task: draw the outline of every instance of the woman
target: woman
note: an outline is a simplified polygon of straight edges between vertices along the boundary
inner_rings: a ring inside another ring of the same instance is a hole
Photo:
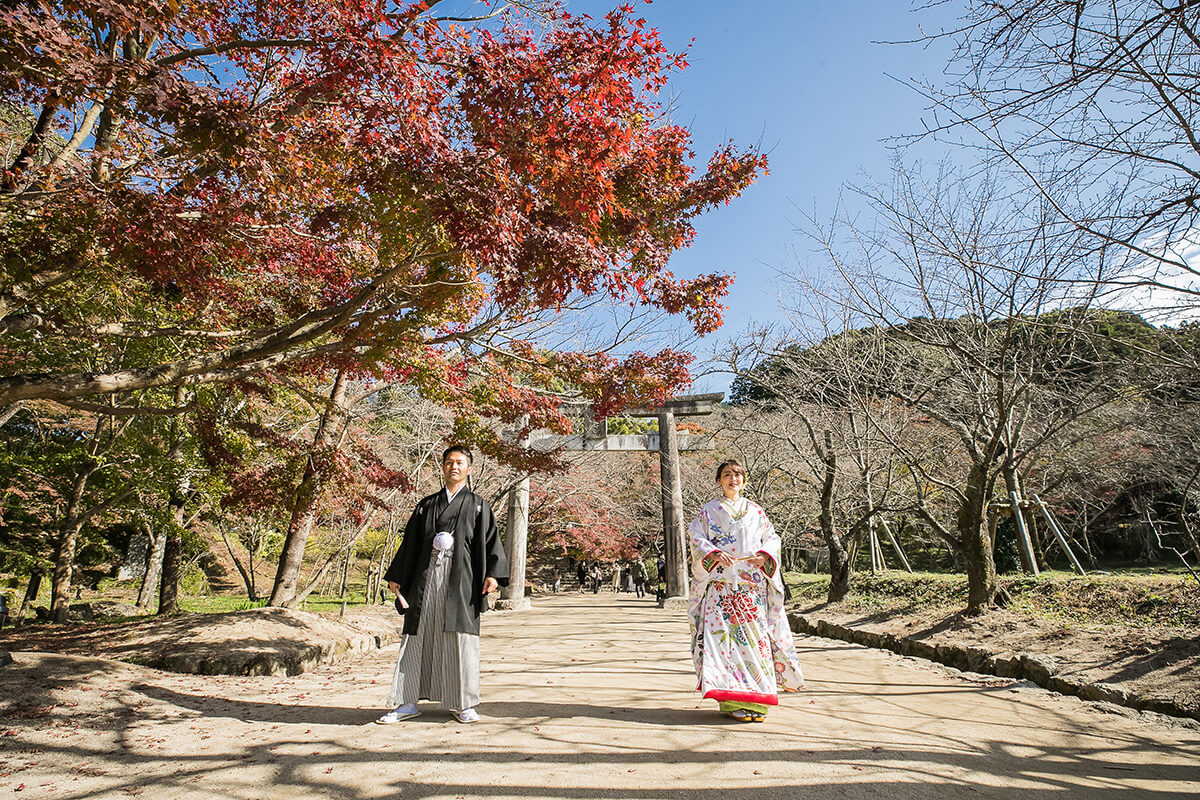
[[[780,540],[762,508],[742,497],[746,470],[735,460],[724,461],[716,471],[721,495],[705,505],[690,526],[693,574],[690,609],[693,660],[703,697],[718,700],[720,710],[740,722],[763,722],[770,706],[778,704],[778,691],[794,692],[803,687],[803,678],[783,606],[783,586],[779,568]]]

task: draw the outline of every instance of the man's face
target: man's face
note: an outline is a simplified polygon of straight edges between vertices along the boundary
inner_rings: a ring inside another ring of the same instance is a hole
[[[443,463],[443,471],[445,482],[449,485],[457,485],[465,482],[471,471],[471,462],[465,454],[455,451],[450,454]]]

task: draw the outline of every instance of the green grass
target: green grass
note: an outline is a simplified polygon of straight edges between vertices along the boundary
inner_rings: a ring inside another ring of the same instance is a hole
[[[193,613],[225,613],[265,607],[266,598],[252,602],[244,597],[221,595],[193,596],[181,597],[179,602],[182,610]],[[343,600],[335,595],[328,596],[310,595],[298,608],[308,611],[317,612],[340,611]],[[365,606],[365,599],[362,593],[348,593],[345,599],[347,607]]]
[[[1001,576],[1000,584],[1012,599],[1008,607],[1019,612],[1068,624],[1162,625],[1192,627],[1200,626],[1200,585],[1188,575],[1156,573],[1092,575],[1080,577],[1068,572],[1044,571],[1038,579],[1030,576]],[[857,574],[852,578],[851,590],[840,606],[854,611],[911,613],[927,610],[958,610],[966,606],[967,584],[965,576],[953,574],[888,572],[875,575]],[[828,589],[828,576],[790,573],[785,576],[792,593],[793,605],[801,608],[824,603]]]

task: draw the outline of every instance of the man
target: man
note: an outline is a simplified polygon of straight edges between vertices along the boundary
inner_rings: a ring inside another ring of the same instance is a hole
[[[636,597],[641,598],[645,597],[645,588],[647,576],[645,566],[640,559],[632,561],[631,572]]]
[[[466,487],[474,459],[469,449],[455,444],[443,453],[442,462],[445,489],[420,500],[405,529],[403,541],[384,578],[397,597],[397,607],[404,616],[404,633],[389,702],[397,707],[376,721],[388,725],[418,716],[417,702],[423,699],[441,703],[462,723],[478,722],[479,682],[479,616],[486,607],[487,594],[508,583],[508,567],[492,510],[486,500]]]

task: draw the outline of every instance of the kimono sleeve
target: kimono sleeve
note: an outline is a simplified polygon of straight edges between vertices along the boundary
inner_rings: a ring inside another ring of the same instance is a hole
[[[502,541],[490,506],[486,501],[481,504],[479,524],[482,529],[484,540],[484,551],[485,557],[484,574],[479,580],[491,577],[495,579],[499,586],[505,587],[509,586],[509,568]]]
[[[410,587],[405,584],[412,573],[411,565],[419,555],[416,551],[423,532],[423,504],[419,502],[405,527],[403,538],[395,556],[384,575],[384,581],[400,584],[402,595],[408,592]]]
[[[711,574],[715,566],[709,556],[720,548],[711,540],[711,531],[706,509],[702,508],[700,512],[690,525],[688,529],[692,546],[693,571],[697,578],[707,579]]]
[[[778,574],[781,549],[781,539],[767,515],[760,507],[755,510],[760,517],[759,524],[761,528],[761,547],[757,552],[768,557],[762,571],[770,578],[774,578]]]

